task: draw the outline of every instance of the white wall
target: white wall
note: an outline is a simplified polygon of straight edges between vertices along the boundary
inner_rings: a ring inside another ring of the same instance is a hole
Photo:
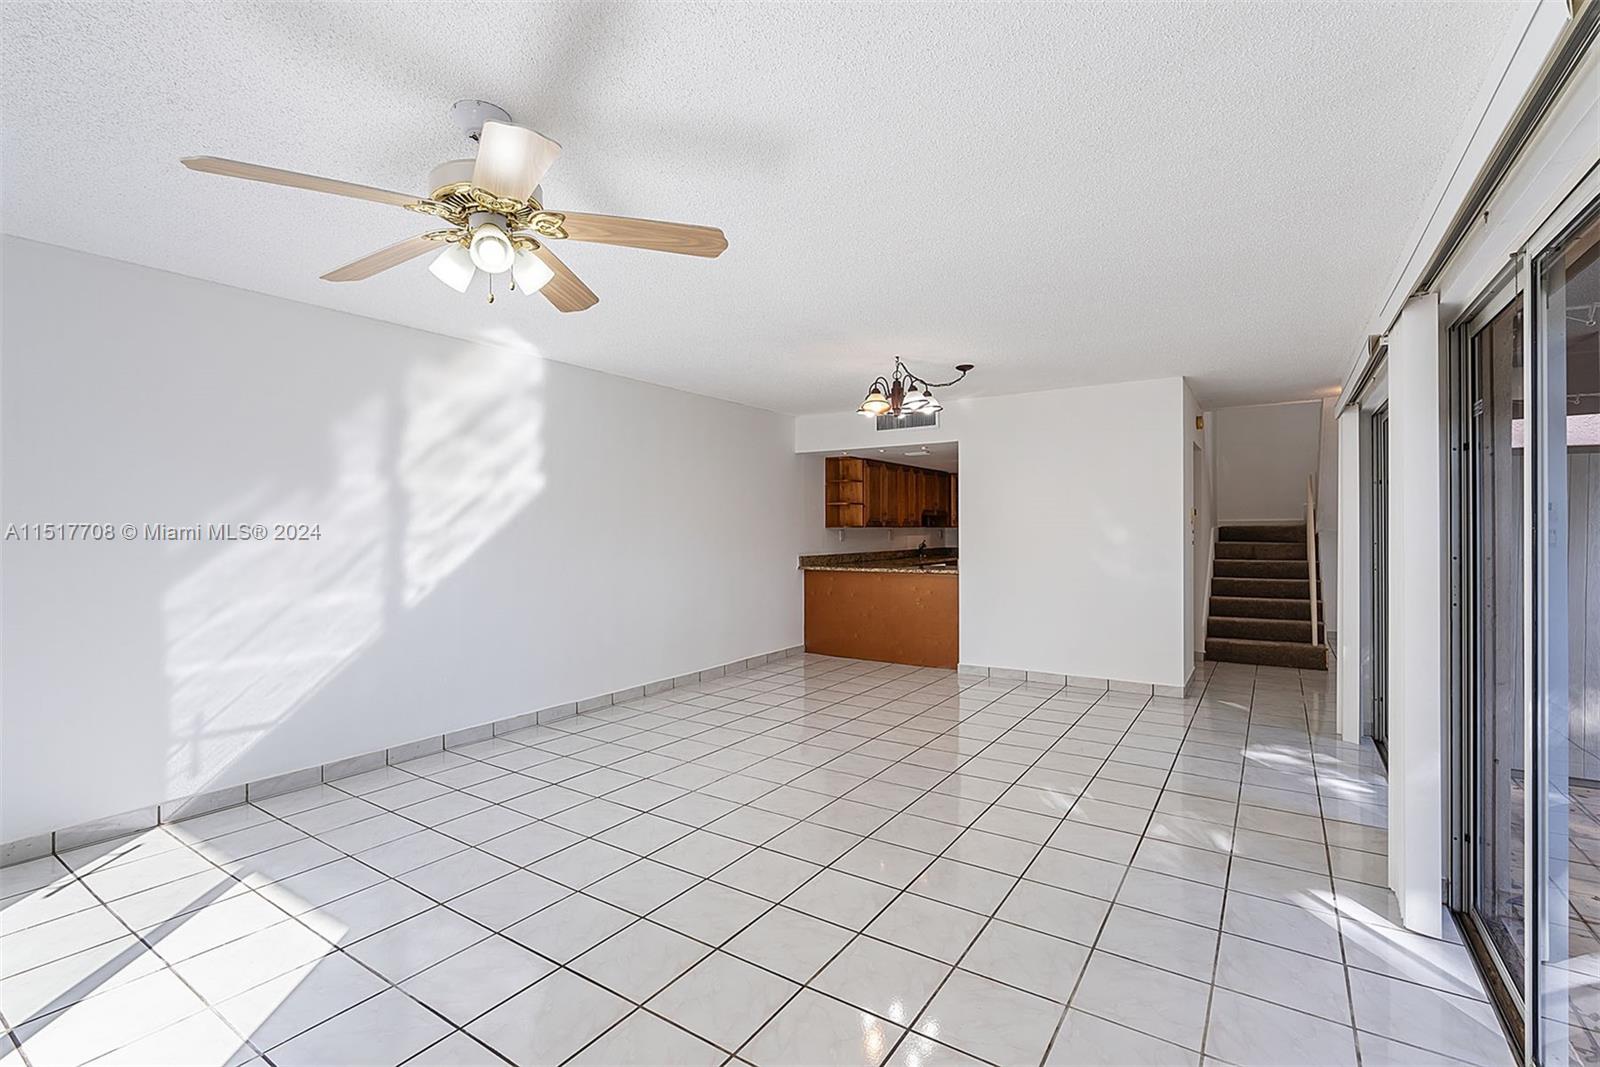
[[[1298,402],[1217,409],[1209,414],[1214,426],[1217,509],[1219,523],[1261,521],[1304,521],[1308,478],[1318,472],[1323,415],[1321,401]]]
[[[1175,686],[1184,685],[1194,662],[1185,641],[1185,578],[1189,550],[1185,484],[1191,437],[1185,429],[1185,384],[1172,379],[1004,396],[949,400],[937,429],[893,431],[895,443],[956,441],[960,444],[961,661],[967,663]],[[797,418],[794,448],[804,452],[882,446],[871,424],[848,412]]]
[[[1430,293],[1410,300],[1391,334],[1387,365],[1390,413],[1387,507],[1389,528],[1388,651],[1389,764],[1401,770],[1392,779],[1389,797],[1389,877],[1406,927],[1433,937],[1440,936],[1439,890],[1444,873],[1443,818],[1443,636],[1448,611],[1443,592],[1444,547],[1442,529],[1441,403],[1443,375],[1438,295]]]
[[[824,523],[811,524],[808,519],[805,554],[832,554],[917,549],[924,541],[929,548],[957,547],[956,529],[935,528],[827,528]],[[822,492],[820,480],[816,485],[807,487],[808,502],[813,496],[820,501]]]
[[[1353,404],[1340,412],[1338,420],[1338,492],[1343,501],[1338,514],[1339,541],[1347,547],[1337,563],[1337,595],[1327,598],[1330,620],[1335,612],[1347,621],[1338,627],[1335,666],[1337,673],[1337,724],[1340,737],[1348,743],[1358,743],[1362,734],[1362,712],[1371,675],[1371,654],[1363,625],[1370,604],[1366,579],[1373,563],[1363,530],[1371,520],[1363,489],[1365,475],[1363,455],[1365,441],[1371,436],[1366,425],[1367,414]]]
[[[3,549],[0,837],[3,841],[643,683],[801,643],[802,467],[790,418],[554,363],[532,349],[478,345],[8,237],[4,244],[2,521],[135,523],[320,522],[322,540],[296,543],[6,543]],[[536,339],[548,307],[462,302],[462,314]]]
[[[814,453],[883,448],[886,438],[896,446],[913,446],[922,444],[961,443],[975,399],[942,395],[940,399],[943,405],[938,426],[884,431],[875,430],[875,421],[858,415],[851,409],[830,413],[799,416],[794,423],[794,448],[796,452]],[[965,489],[966,457],[964,451],[961,455],[962,488]]]
[[[1203,649],[1204,618],[1208,605],[1207,571],[1209,560],[1210,529],[1202,526],[1203,516],[1202,496],[1206,486],[1203,445],[1205,432],[1196,425],[1202,409],[1185,381],[1182,389],[1184,449],[1183,467],[1184,491],[1184,647],[1192,652]]]
[[[1338,514],[1340,453],[1339,448],[1339,400],[1336,395],[1322,399],[1317,484],[1317,520],[1319,575],[1322,586],[1322,619],[1326,630],[1332,633],[1337,630],[1340,572],[1339,564],[1340,528]]]

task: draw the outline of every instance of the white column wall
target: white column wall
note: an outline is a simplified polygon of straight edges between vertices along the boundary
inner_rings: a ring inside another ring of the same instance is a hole
[[[799,416],[795,421],[796,452],[858,451],[870,456],[883,447],[955,441],[960,446],[961,663],[1182,689],[1194,668],[1192,628],[1185,611],[1194,567],[1187,508],[1197,405],[1181,377],[1002,396],[953,398],[941,414],[939,427],[879,433],[872,422],[850,413]]]
[[[1390,788],[1389,799],[1389,875],[1405,927],[1432,937],[1440,937],[1443,865],[1442,670],[1444,601],[1443,597],[1441,337],[1437,294],[1425,294],[1408,302],[1390,335],[1388,363],[1389,393],[1389,639],[1388,652]]]
[[[1363,696],[1363,644],[1368,626],[1361,599],[1364,583],[1363,564],[1368,554],[1363,551],[1362,522],[1363,505],[1361,449],[1361,410],[1352,404],[1341,412],[1337,422],[1337,444],[1338,542],[1342,549],[1338,559],[1337,604],[1338,621],[1336,659],[1337,685],[1337,728],[1343,740],[1354,744],[1360,740]]]

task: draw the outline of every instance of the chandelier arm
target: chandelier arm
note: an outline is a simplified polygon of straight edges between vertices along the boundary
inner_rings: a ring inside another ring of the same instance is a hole
[[[964,364],[957,367],[959,373],[957,377],[948,382],[934,383],[919,379],[924,387],[931,388],[945,388],[958,383],[962,380],[973,367],[969,364]]]
[[[931,395],[931,389],[948,387],[958,383],[974,368],[972,364],[960,364],[956,365],[957,377],[947,382],[931,383],[913,374],[897,353],[891,377],[877,376],[869,386],[868,401],[878,395],[887,403],[886,414],[899,415],[922,410],[939,411],[942,407]],[[884,414],[869,411],[865,400],[858,412],[864,414]]]
[[[957,377],[947,382],[931,382],[916,375],[905,365],[898,353],[895,357],[894,375],[896,379],[902,378],[902,374],[909,384],[919,384],[924,388],[945,388],[960,382],[973,367],[973,364],[960,364],[955,367],[958,372]]]

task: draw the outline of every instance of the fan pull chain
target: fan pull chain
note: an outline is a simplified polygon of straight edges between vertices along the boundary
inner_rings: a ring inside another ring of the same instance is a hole
[[[494,275],[490,274],[488,278],[488,303],[493,304],[495,300],[493,289],[493,279]]]

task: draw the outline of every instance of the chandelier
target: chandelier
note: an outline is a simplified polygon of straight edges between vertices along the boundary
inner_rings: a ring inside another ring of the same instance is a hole
[[[957,365],[958,377],[947,382],[931,383],[913,374],[896,354],[892,377],[886,380],[882,375],[873,381],[865,398],[858,409],[858,414],[870,417],[885,416],[902,417],[910,413],[932,414],[942,409],[942,404],[933,396],[931,389],[951,386],[961,381],[974,365],[970,364]]]

